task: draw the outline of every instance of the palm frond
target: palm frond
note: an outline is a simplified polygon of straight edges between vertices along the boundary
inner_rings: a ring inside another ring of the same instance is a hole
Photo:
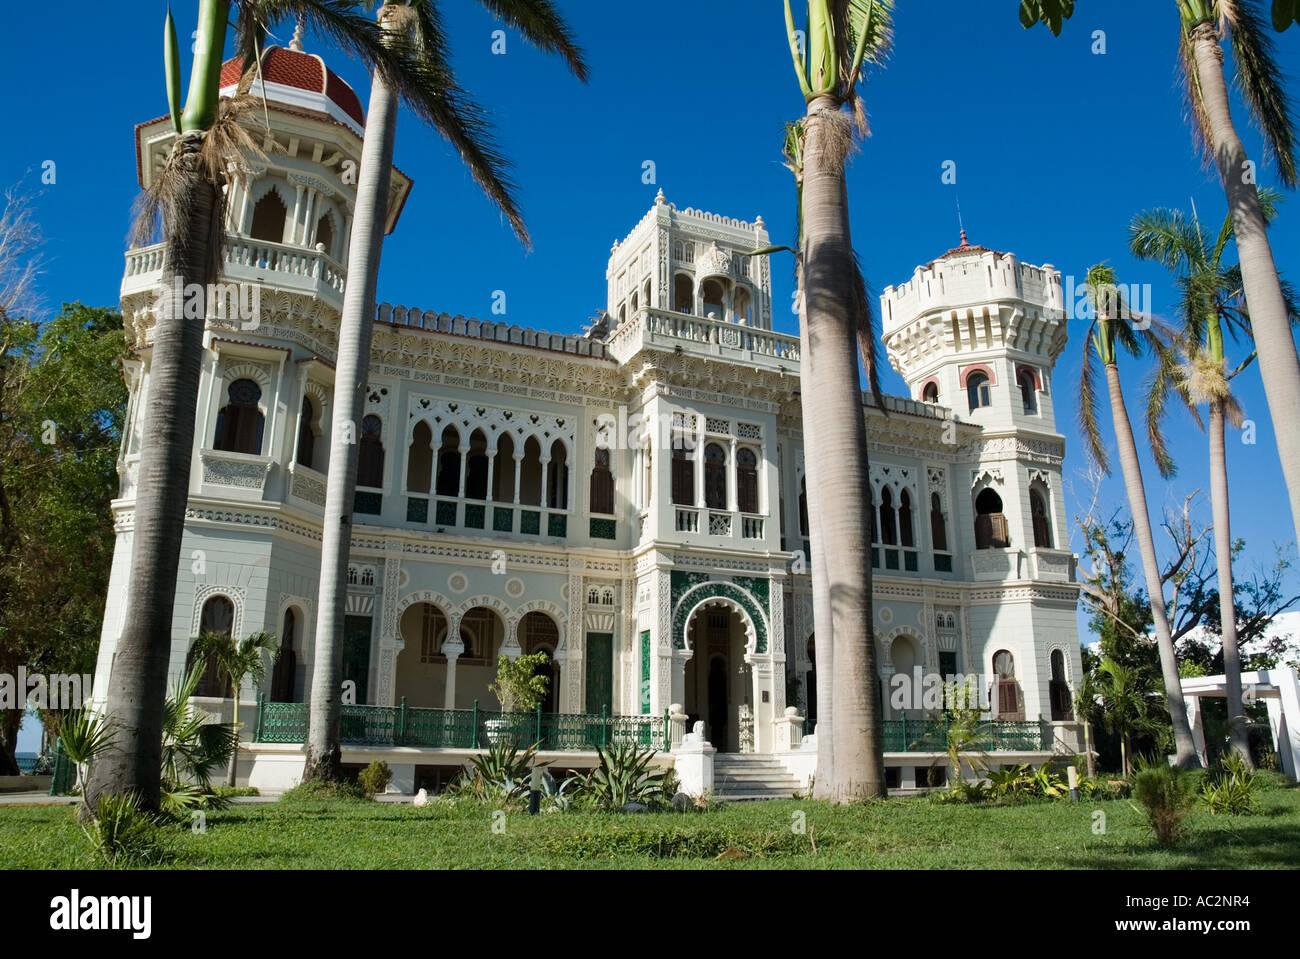
[[[857,344],[875,406],[884,414],[888,415],[879,378],[874,312],[859,258],[855,253],[853,257],[852,272],[853,309],[855,313]]]
[[[541,51],[560,55],[577,78],[585,83],[588,79],[589,72],[583,53],[577,44],[575,36],[552,0],[479,0],[480,4],[522,34],[526,40]],[[413,7],[434,7],[434,0],[414,0]]]
[[[1094,319],[1084,336],[1084,348],[1079,385],[1079,426],[1086,443],[1086,449],[1092,461],[1101,472],[1108,475],[1110,471],[1109,459],[1097,415],[1097,360],[1095,338],[1097,334],[1097,324]]]
[[[1179,210],[1166,208],[1157,208],[1140,212],[1133,217],[1128,226],[1129,246],[1134,256],[1140,259],[1156,261],[1174,273],[1186,271],[1189,267],[1203,263],[1207,255],[1205,241],[1196,223]]]
[[[1300,183],[1296,162],[1296,133],[1293,104],[1285,88],[1283,72],[1276,59],[1275,42],[1258,0],[1221,1],[1219,5],[1228,30],[1235,68],[1235,82],[1250,111],[1252,120],[1263,136],[1266,160],[1270,158],[1275,162],[1279,177],[1286,186],[1293,189]]]
[[[1177,468],[1170,452],[1163,431],[1163,423],[1167,408],[1167,403],[1171,392],[1180,399],[1200,425],[1199,413],[1185,390],[1185,384],[1180,355],[1172,344],[1160,340],[1158,336],[1152,334],[1149,341],[1151,350],[1156,355],[1156,364],[1144,391],[1147,397],[1145,423],[1149,443],[1156,466],[1163,478],[1170,479],[1176,474]]]
[[[1191,128],[1195,152],[1201,157],[1203,167],[1208,169],[1214,166],[1211,145],[1213,140],[1210,122],[1205,108],[1191,40],[1186,29],[1181,29],[1179,36],[1179,66],[1180,86],[1183,91],[1184,110]]]

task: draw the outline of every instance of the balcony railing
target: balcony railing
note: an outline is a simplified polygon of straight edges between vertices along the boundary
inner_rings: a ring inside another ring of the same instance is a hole
[[[565,510],[526,505],[413,493],[408,493],[406,499],[406,523],[421,526],[433,526],[438,528],[538,536],[562,539],[568,537],[569,513]]]
[[[611,336],[608,342],[609,352],[621,360],[627,359],[644,347],[672,351],[682,351],[728,359],[765,369],[796,371],[800,356],[800,346],[798,337],[753,328],[746,325],[670,311],[642,309],[622,324]]]
[[[962,746],[962,751],[1043,751],[1051,749],[1052,739],[1050,725],[1040,721],[994,721],[981,722],[976,728],[975,740]],[[884,748],[886,752],[946,752],[949,723],[944,720],[905,719],[884,721]]]
[[[483,749],[504,736],[523,748],[536,743],[544,750],[590,751],[605,746],[631,744],[667,752],[669,748],[669,716],[586,714],[545,713],[541,711],[505,713],[477,708],[456,710],[406,706],[405,697],[398,706],[342,705],[339,742],[344,746],[376,748],[405,747],[460,749]],[[308,732],[308,703],[272,703],[259,696],[255,734],[256,743],[304,743]]]
[[[346,276],[345,268],[324,253],[290,244],[274,243],[237,236],[228,236],[221,244],[221,282],[249,282],[316,295],[337,308],[341,307]],[[122,294],[136,293],[159,287],[163,269],[163,248],[160,243],[150,246],[127,251]]]

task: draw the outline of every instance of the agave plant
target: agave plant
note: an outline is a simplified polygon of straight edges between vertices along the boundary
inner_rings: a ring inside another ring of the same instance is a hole
[[[485,753],[471,757],[472,772],[464,776],[451,787],[452,794],[469,796],[484,801],[509,803],[525,796],[529,792],[532,769],[536,766],[536,743],[521,752],[509,737],[492,744]]]
[[[642,749],[634,743],[624,743],[598,749],[599,764],[588,776],[583,786],[597,808],[606,811],[618,811],[631,802],[649,805],[663,800],[667,772],[653,769],[651,764],[657,752],[653,749]]]

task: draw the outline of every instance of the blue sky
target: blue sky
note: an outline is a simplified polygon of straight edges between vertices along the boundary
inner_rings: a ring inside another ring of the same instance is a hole
[[[494,22],[475,2],[447,0],[444,4],[461,82],[490,109],[515,172],[535,248],[526,254],[441,140],[407,116],[399,127],[396,162],[417,181],[397,230],[384,249],[380,299],[465,315],[488,315],[494,290],[506,290],[508,318],[524,326],[573,332],[603,304],[608,249],[637,222],[661,187],[671,202],[747,219],[762,214],[776,242],[787,242],[793,219],[791,182],[779,159],[782,125],[802,112],[777,0],[658,0],[653,4],[612,4],[604,0],[560,0],[588,55],[592,76],[586,87],[509,33],[505,56],[491,53]],[[1093,263],[1108,259],[1125,282],[1151,283],[1157,314],[1171,312],[1174,294],[1165,274],[1126,255],[1125,227],[1135,211],[1154,206],[1196,207],[1216,226],[1226,210],[1218,179],[1199,165],[1185,124],[1176,68],[1177,18],[1173,1],[1084,0],[1061,37],[1020,29],[1013,1],[934,5],[904,2],[896,18],[896,47],[886,69],[873,72],[865,88],[873,132],[848,171],[855,242],[875,291],[898,282],[957,242],[957,195],[971,241],[1079,276]],[[165,2],[82,3],[61,6],[57,22],[42,5],[16,4],[0,47],[0,83],[7,91],[9,145],[0,155],[0,184],[39,179],[43,161],[54,160],[58,178],[37,201],[50,261],[41,286],[47,302],[116,303],[131,204],[137,192],[132,126],[166,112],[160,46]],[[1239,379],[1243,407],[1258,426],[1257,445],[1229,441],[1235,532],[1248,540],[1247,569],[1294,539],[1262,387],[1254,369]],[[1174,416],[1170,431],[1182,472],[1170,485],[1147,473],[1154,510],[1175,506],[1194,488],[1208,492],[1203,438],[1184,416]],[[1067,478],[1085,466],[1073,418],[1082,331],[1078,328],[1055,373],[1058,428],[1067,436]],[[1300,280],[1300,205],[1290,196],[1271,235],[1282,272]],[[368,99],[365,69],[309,35],[306,43]],[[1300,63],[1300,30],[1278,36],[1280,60],[1293,74]],[[176,0],[174,10],[182,37],[194,28],[197,2]],[[773,272],[777,305],[790,302],[790,270],[779,262]],[[1252,154],[1260,143],[1238,103],[1235,118]],[[1105,502],[1123,502],[1118,480],[1104,486]],[[940,182],[946,160],[956,162],[956,186]],[[794,333],[794,316],[778,307],[778,328]],[[1106,54],[1092,54],[1094,30],[1105,31]],[[902,381],[885,365],[887,389],[905,393]],[[641,182],[645,160],[656,163],[656,184]]]

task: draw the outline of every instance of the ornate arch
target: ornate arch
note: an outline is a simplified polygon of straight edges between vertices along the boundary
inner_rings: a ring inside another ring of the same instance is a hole
[[[231,628],[232,637],[239,638],[242,632],[245,602],[243,587],[211,585],[201,585],[196,588],[193,611],[191,638],[199,635],[202,611],[207,602],[215,596],[222,596],[231,602],[234,609]]]
[[[532,612],[541,612],[549,616],[555,623],[559,634],[556,645],[557,651],[565,646],[567,635],[567,616],[565,612],[558,604],[545,600],[534,600],[521,606],[514,610],[515,629],[516,633],[525,616]]]
[[[743,611],[748,622],[747,630],[752,630],[750,652],[764,654],[768,652],[768,622],[761,605],[751,592],[733,582],[709,581],[695,585],[687,590],[679,597],[672,619],[672,647],[679,650],[688,650],[686,632],[690,621],[705,600],[727,600]]]
[[[683,648],[690,652],[694,652],[686,638],[691,624],[700,610],[712,606],[724,606],[739,614],[746,633],[745,653],[751,654],[757,651],[757,632],[755,623],[749,611],[736,599],[725,596],[702,596],[691,606],[686,614],[682,628]]]

